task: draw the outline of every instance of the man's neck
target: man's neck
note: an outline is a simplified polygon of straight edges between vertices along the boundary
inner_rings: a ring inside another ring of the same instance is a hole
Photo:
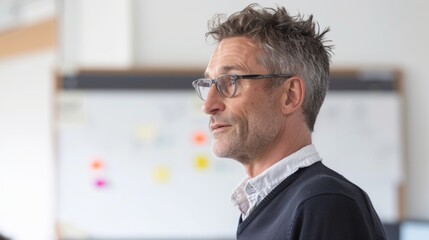
[[[311,137],[307,137],[302,139],[288,143],[280,144],[277,147],[276,151],[272,151],[248,162],[249,163],[243,164],[243,166],[248,176],[252,178],[260,174],[267,169],[276,163],[306,146],[312,144]]]

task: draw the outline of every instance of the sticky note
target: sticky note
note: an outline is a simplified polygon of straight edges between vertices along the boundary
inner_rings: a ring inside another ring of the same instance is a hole
[[[94,186],[99,189],[105,188],[107,185],[107,181],[104,179],[96,179],[94,182]]]
[[[86,116],[83,101],[82,94],[78,93],[67,93],[61,92],[59,100],[59,124],[63,126],[84,126],[87,122],[88,116]]]
[[[209,167],[209,158],[207,156],[201,155],[199,156],[197,156],[194,160],[194,166],[196,170],[201,171],[207,170]]]
[[[94,158],[96,159],[92,160],[90,165],[91,169],[95,171],[99,171],[99,170],[103,169],[104,165],[103,161],[98,158]]]
[[[149,142],[147,141],[152,141],[155,139],[156,135],[156,129],[154,125],[152,124],[142,124],[138,126],[137,125],[135,132],[136,136],[142,141]]]
[[[171,172],[169,168],[165,166],[159,166],[155,168],[153,172],[153,178],[154,182],[162,184],[164,184],[170,181],[171,177]]]
[[[202,131],[196,131],[198,132],[194,132],[194,134],[192,136],[192,142],[196,145],[203,145],[207,142],[207,138],[206,134]]]

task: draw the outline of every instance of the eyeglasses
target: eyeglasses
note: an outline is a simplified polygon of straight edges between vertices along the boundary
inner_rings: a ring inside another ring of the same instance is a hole
[[[199,97],[204,101],[206,100],[210,89],[213,84],[215,84],[217,89],[221,96],[226,98],[230,98],[234,96],[237,90],[237,81],[240,79],[247,79],[254,80],[270,78],[290,78],[295,75],[287,74],[281,74],[259,75],[231,75],[222,75],[214,79],[203,78],[193,81],[192,84],[197,92]]]

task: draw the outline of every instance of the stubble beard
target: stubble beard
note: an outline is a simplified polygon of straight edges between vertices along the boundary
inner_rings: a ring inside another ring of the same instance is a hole
[[[216,138],[213,142],[213,146],[212,146],[214,154],[219,157],[222,158],[228,158],[233,159],[243,164],[246,164],[250,162],[250,157],[248,153],[242,153],[245,151],[246,147],[241,141],[237,139],[237,135],[228,134],[227,136],[224,136]]]
[[[268,119],[272,119],[270,115],[267,120],[263,119],[259,119],[250,132],[250,135],[244,137],[240,136],[239,132],[230,130],[229,132],[220,134],[214,137],[212,148],[215,155],[221,158],[228,158],[233,159],[245,165],[252,163],[257,157],[267,149],[274,140],[278,134],[276,122]]]

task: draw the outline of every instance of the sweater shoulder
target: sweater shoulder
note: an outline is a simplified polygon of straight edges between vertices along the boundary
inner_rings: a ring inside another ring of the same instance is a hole
[[[295,192],[295,194],[299,199],[303,200],[315,197],[321,195],[339,195],[353,199],[366,199],[366,194],[363,190],[353,183],[338,173],[332,170],[321,163],[317,163],[305,169],[302,169],[302,173],[294,182],[290,187],[289,191]]]

